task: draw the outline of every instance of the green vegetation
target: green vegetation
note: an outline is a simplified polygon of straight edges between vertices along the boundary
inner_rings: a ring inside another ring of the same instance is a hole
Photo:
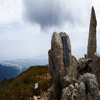
[[[27,70],[25,71],[15,78],[11,79],[6,79],[1,83],[0,84],[0,100],[4,100],[5,97],[6,99],[7,100],[26,100],[30,97],[35,95],[39,95],[44,91],[45,91],[49,88],[51,87],[51,77],[49,73],[48,68],[47,66],[39,66],[35,67],[31,67]],[[36,89],[34,89],[35,85],[34,87],[35,83],[39,83],[38,84],[39,87]]]

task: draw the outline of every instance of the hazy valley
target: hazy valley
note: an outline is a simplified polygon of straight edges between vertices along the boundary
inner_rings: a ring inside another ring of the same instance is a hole
[[[40,59],[39,57],[37,58],[33,58],[21,59],[6,61],[0,61],[0,82],[4,80],[5,79],[7,79],[14,78],[22,72],[29,68],[31,66],[45,65],[49,65],[47,63],[47,59],[46,58],[44,59]]]

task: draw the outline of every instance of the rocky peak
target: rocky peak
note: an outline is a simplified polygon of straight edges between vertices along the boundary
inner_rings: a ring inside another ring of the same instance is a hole
[[[78,61],[71,53],[71,44],[69,36],[64,32],[57,33],[55,32],[53,33],[51,43],[51,48],[49,51],[49,68],[52,78],[52,86],[53,98],[52,96],[51,100],[99,100],[100,96],[99,92],[100,86],[100,55],[96,53],[96,28],[97,24],[96,19],[94,7],[92,7],[91,17],[90,24],[89,36],[88,43],[87,56],[84,58],[80,58]]]
[[[90,24],[94,24],[92,25],[97,26],[97,23],[95,11],[94,7],[92,5],[91,14]]]
[[[88,43],[87,56],[88,58],[92,58],[94,54],[96,51],[97,46],[96,41],[96,28],[97,24],[95,12],[94,7],[92,7],[91,16],[90,22],[89,33]]]

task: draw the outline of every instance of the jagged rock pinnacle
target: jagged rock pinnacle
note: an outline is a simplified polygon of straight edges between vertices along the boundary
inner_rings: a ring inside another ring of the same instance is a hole
[[[97,48],[96,41],[96,28],[97,24],[95,12],[93,5],[92,7],[91,16],[90,23],[89,32],[88,45],[87,56],[88,58],[92,58],[94,54],[96,51],[96,46]]]

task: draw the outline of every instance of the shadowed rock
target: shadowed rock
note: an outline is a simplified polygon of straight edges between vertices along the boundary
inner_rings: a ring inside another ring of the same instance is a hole
[[[82,82],[81,82],[78,87],[77,90],[77,99],[75,100],[86,100],[86,91],[85,93],[86,88],[84,83]]]
[[[86,73],[84,74],[80,77],[80,81],[83,82],[84,82],[85,86],[86,90],[85,88],[86,94],[87,95],[89,95],[88,99],[89,98],[93,98],[88,100],[100,100],[99,97],[99,87],[96,76],[95,74],[87,73]],[[87,100],[87,99],[86,98],[86,100]]]
[[[95,53],[93,59],[93,61],[90,67],[91,67],[91,69],[92,73],[96,75],[99,85],[99,90],[100,88],[100,55],[97,53]]]
[[[89,35],[88,41],[88,45],[87,56],[88,58],[92,58],[94,54],[96,51],[96,46],[97,48],[96,43],[96,28],[97,24],[95,12],[94,7],[92,7],[91,17],[90,22]]]

